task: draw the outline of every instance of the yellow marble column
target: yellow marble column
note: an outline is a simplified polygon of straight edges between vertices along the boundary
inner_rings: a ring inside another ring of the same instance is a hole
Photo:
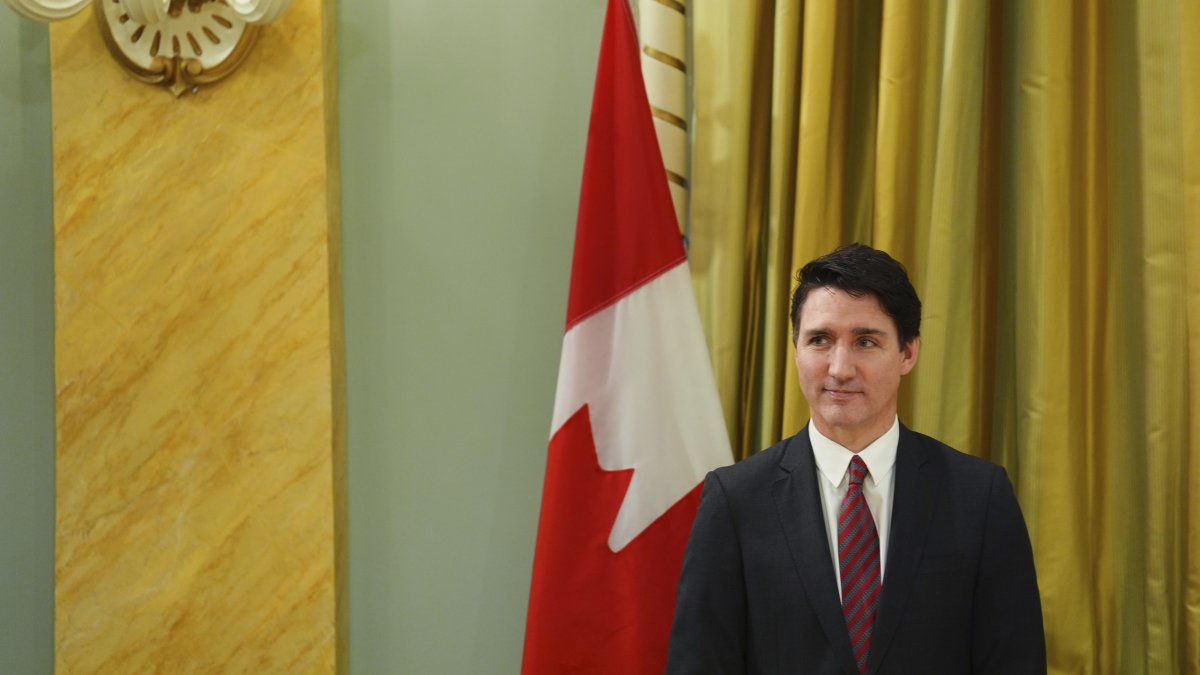
[[[299,0],[278,22],[265,27],[244,66],[227,80],[183,99],[130,78],[108,55],[91,10],[51,28],[54,171],[57,434],[55,656],[58,673],[333,673],[346,671],[344,449],[333,1]]]

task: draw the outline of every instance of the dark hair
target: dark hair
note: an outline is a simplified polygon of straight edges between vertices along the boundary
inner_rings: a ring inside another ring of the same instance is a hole
[[[855,297],[873,295],[896,325],[901,349],[920,335],[921,303],[903,265],[884,252],[862,244],[854,243],[839,248],[804,265],[795,277],[798,285],[791,298],[792,342],[798,338],[800,314],[807,296],[813,289],[825,287],[837,288]]]

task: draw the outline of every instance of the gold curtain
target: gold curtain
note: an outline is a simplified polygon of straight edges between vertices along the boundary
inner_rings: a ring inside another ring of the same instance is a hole
[[[1200,4],[1189,0],[960,2],[799,0],[696,0],[692,5],[694,105],[690,258],[727,421],[739,458],[796,431],[809,416],[792,372],[787,310],[793,274],[804,262],[845,242],[860,241],[885,249],[906,264],[924,303],[922,359],[902,390],[900,416],[908,425],[1005,466],[1014,480],[1033,540],[1045,615],[1051,673],[1200,673],[1200,40]]]

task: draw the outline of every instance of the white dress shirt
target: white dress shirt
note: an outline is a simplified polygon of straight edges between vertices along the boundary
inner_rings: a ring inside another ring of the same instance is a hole
[[[866,501],[875,523],[880,549],[880,580],[881,586],[886,563],[888,538],[894,490],[894,468],[899,438],[898,416],[889,430],[857,454],[862,458],[868,469],[868,476],[864,481],[863,490]],[[842,501],[849,488],[848,468],[851,460],[856,454],[822,435],[810,420],[808,430],[818,470],[818,480],[833,566],[841,595],[840,567],[838,557],[838,518]]]

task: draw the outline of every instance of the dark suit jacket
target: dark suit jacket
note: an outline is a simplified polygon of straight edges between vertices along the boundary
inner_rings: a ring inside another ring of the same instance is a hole
[[[868,660],[867,673],[1004,673],[1046,673],[1042,615],[1029,536],[1010,482],[1003,468],[959,452],[931,438],[901,427],[896,461],[892,519],[882,590]],[[809,435],[805,430],[735,465],[708,474],[682,567],[667,666],[668,674],[719,673],[857,673],[840,605]]]

